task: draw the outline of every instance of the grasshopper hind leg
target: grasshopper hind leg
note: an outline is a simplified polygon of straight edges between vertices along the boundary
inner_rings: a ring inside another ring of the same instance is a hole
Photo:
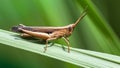
[[[48,44],[48,42],[56,39],[58,38],[48,38],[46,41],[46,46],[44,48],[44,54],[47,50]]]
[[[20,34],[21,37],[33,37],[31,35],[24,33]]]

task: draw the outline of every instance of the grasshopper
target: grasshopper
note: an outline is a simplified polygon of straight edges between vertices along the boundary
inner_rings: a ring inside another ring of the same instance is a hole
[[[72,34],[73,31],[76,26],[86,14],[86,10],[84,10],[81,15],[77,20],[75,23],[65,26],[59,27],[39,27],[35,26],[35,27],[30,26],[26,26],[22,24],[20,24],[17,26],[12,27],[12,31],[16,32],[20,32],[21,33],[20,36],[25,37],[31,37],[38,38],[42,39],[46,41],[46,46],[44,48],[44,52],[46,52],[48,46],[48,42],[54,40],[61,38],[63,38],[67,44],[68,46],[68,54],[70,51],[70,45],[68,37]]]

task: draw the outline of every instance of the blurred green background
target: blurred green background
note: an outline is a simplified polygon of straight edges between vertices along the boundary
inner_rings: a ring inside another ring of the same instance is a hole
[[[62,26],[70,24],[75,22],[80,15],[80,14],[84,9],[87,5],[88,7],[87,13],[88,11],[88,13],[86,17],[78,24],[70,38],[70,42],[72,47],[79,48],[96,51],[113,54],[116,55],[120,55],[120,30],[120,7],[119,9],[120,3],[119,5],[120,1],[118,0],[108,0],[110,1],[104,0],[0,0],[0,29],[9,30],[10,30],[11,27],[15,25],[22,24],[32,26]],[[67,63],[53,59],[40,55],[36,54],[26,51],[19,49],[18,49],[1,44],[0,45],[0,68],[51,68],[49,67],[54,68],[80,68],[76,66],[68,63]],[[61,44],[66,45],[64,41],[60,40],[56,41],[56,42]]]

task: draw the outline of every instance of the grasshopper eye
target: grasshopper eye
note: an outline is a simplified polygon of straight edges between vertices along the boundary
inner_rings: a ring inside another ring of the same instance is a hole
[[[68,29],[70,33],[73,29],[71,26],[70,26]]]

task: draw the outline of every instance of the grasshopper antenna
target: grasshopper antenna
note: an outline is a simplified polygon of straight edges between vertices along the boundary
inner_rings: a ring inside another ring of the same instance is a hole
[[[87,12],[87,7],[89,6],[86,6],[86,7],[82,13],[81,14],[81,15],[73,25],[73,28],[84,18],[87,13],[86,10]]]

